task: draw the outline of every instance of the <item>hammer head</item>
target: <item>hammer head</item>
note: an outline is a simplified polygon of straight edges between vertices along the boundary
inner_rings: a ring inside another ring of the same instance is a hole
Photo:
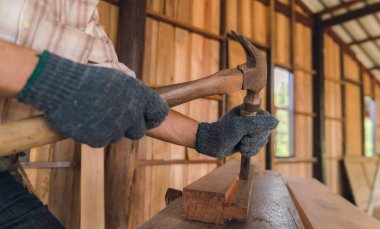
[[[266,86],[267,82],[267,63],[266,58],[248,39],[241,35],[233,31],[232,30],[232,35],[242,46],[245,52],[247,60],[246,63],[236,66],[243,74],[243,84],[242,89],[251,91],[256,95]]]

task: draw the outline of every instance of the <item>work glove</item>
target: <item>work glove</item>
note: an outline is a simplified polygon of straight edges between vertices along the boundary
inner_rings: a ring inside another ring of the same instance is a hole
[[[201,153],[213,157],[221,158],[228,156],[239,150],[243,156],[253,156],[257,154],[264,145],[268,142],[268,138],[272,130],[276,128],[278,124],[278,120],[266,111],[261,110],[254,116],[240,116],[240,105],[231,110],[216,122],[212,123],[199,123],[196,142],[196,150]]]
[[[44,112],[46,120],[50,126],[68,137],[72,137],[79,142],[87,144],[93,147],[101,147],[119,140],[124,136],[133,140],[141,138],[147,130],[158,126],[166,117],[169,109],[167,104],[158,94],[138,80],[114,69],[93,66],[76,63],[45,51],[39,57],[39,61],[34,72],[18,96],[19,101],[31,105]]]

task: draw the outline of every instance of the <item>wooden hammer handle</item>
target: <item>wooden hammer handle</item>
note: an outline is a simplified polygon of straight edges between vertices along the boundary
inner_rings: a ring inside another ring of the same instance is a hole
[[[202,98],[208,96],[220,94],[231,93],[235,91],[241,90],[241,88],[243,77],[239,70],[235,69],[226,69],[204,78],[189,82],[161,87],[155,88],[155,89],[168,103],[170,107],[185,103],[195,99]],[[24,150],[54,142],[64,139],[65,137],[55,130],[49,127],[42,115],[21,120],[5,123],[0,125],[0,156],[5,156],[17,153]]]
[[[240,113],[240,115],[245,116],[254,116],[259,109],[260,108],[260,104],[261,102],[259,97],[258,99],[258,94],[252,91],[248,90],[247,89],[247,93],[241,106]],[[247,156],[242,155],[241,159],[241,163],[239,177],[242,180],[247,180],[249,175],[250,163],[250,157],[245,157]]]

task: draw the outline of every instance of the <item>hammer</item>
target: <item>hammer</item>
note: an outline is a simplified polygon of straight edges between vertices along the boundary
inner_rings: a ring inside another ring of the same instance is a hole
[[[254,114],[259,107],[260,99],[256,97],[258,93],[266,84],[266,60],[262,55],[247,39],[240,35],[233,33],[235,38],[241,43],[247,56],[247,62],[232,69],[225,69],[206,77],[193,81],[155,88],[152,88],[163,97],[171,107],[196,99],[208,96],[231,93],[243,89],[247,90],[247,95],[244,100],[242,107],[242,115]],[[36,116],[30,118],[6,123],[0,125],[0,156],[5,156],[17,153],[24,150],[43,145],[64,139],[65,137],[55,130],[50,128],[42,116]],[[243,159],[245,164],[248,161],[247,165],[242,164],[243,175],[248,174],[247,167],[249,170],[249,159]]]
[[[243,76],[243,84],[242,89],[247,90],[247,92],[240,109],[240,115],[245,116],[254,116],[260,108],[261,100],[259,97],[259,92],[266,86],[267,80],[267,62],[264,56],[248,39],[241,35],[233,31],[232,30],[232,35],[234,39],[238,41],[242,46],[245,52],[247,60],[246,63],[236,66],[242,72]],[[241,165],[240,169],[239,178],[243,180],[247,180],[248,179],[250,164],[250,157],[246,157],[242,155],[241,161]]]

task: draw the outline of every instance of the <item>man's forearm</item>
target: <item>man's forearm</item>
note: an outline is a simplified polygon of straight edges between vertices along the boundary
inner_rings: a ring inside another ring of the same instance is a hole
[[[0,40],[0,96],[5,97],[16,97],[20,92],[37,65],[38,59],[36,51],[19,46]],[[195,147],[196,134],[198,126],[198,122],[175,111],[171,110],[168,116],[162,124],[158,127],[147,131],[147,135],[158,139],[193,148]]]
[[[168,115],[164,121],[160,126],[150,130],[146,131],[146,135],[158,139],[179,145],[186,146],[186,147],[195,148],[196,137],[198,126],[198,122],[173,110],[170,110]]]
[[[32,73],[38,61],[37,52],[30,49],[25,48],[0,40],[0,96],[7,97],[15,97],[21,90],[27,81],[29,77]]]

